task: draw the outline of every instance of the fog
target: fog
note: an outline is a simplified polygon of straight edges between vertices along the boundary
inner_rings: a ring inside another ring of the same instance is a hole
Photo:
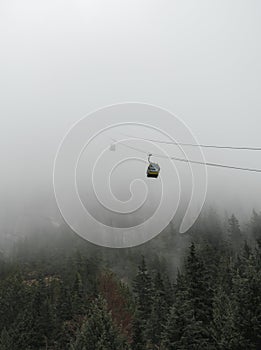
[[[170,111],[187,125],[200,144],[207,144],[261,147],[260,133],[261,121],[260,87],[261,79],[261,26],[260,19],[261,3],[257,0],[223,0],[215,1],[203,0],[139,1],[135,0],[89,1],[73,0],[22,1],[4,0],[0,4],[0,35],[1,53],[0,57],[1,123],[0,135],[1,143],[1,172],[0,193],[1,217],[0,221],[1,235],[21,235],[45,225],[46,220],[58,225],[61,219],[54,197],[52,180],[55,155],[62,139],[71,126],[83,117],[104,106],[131,101],[155,105]],[[243,220],[254,209],[261,211],[260,174],[226,169],[208,168],[208,182],[205,206],[216,206],[221,213],[234,212]],[[245,167],[261,168],[260,152],[254,151],[209,150],[204,151],[206,161]],[[128,198],[130,191],[122,180],[124,174],[120,173],[113,187],[119,197]],[[167,151],[174,156],[179,155],[173,146],[166,146]],[[89,206],[100,215],[95,203],[89,202]],[[126,157],[138,156],[130,150],[126,150]],[[104,141],[104,146],[110,146],[110,142]],[[156,197],[156,192],[149,195]]]

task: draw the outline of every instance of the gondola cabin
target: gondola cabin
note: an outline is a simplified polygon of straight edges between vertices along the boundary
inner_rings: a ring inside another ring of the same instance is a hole
[[[115,151],[116,149],[116,144],[114,143],[113,142],[110,146],[110,151]]]
[[[156,163],[151,163],[151,161],[147,169],[147,177],[157,178],[159,174],[160,170],[160,168],[158,164]]]

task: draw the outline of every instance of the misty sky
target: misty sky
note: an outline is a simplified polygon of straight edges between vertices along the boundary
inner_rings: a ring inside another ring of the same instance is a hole
[[[200,143],[223,144],[238,146],[260,146],[261,112],[260,94],[261,74],[261,2],[257,0],[121,0],[69,1],[63,0],[25,1],[1,0],[0,5],[0,37],[1,53],[0,57],[1,123],[1,207],[37,197],[39,193],[51,192],[53,160],[59,143],[72,124],[95,109],[114,103],[128,101],[143,102],[160,106],[173,112],[187,124]],[[255,208],[261,211],[261,174],[243,173],[230,170],[209,169],[208,202],[237,211]],[[206,151],[205,155],[207,160],[221,163],[261,168],[261,152]]]

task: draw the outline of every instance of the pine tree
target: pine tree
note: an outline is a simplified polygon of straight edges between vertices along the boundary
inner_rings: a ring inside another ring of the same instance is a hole
[[[228,230],[229,235],[232,245],[233,248],[234,246],[234,251],[237,252],[239,251],[242,240],[242,234],[241,232],[239,223],[237,219],[233,213],[232,215],[228,220],[229,227]]]
[[[258,214],[254,209],[252,215],[252,216],[250,224],[252,237],[255,239],[253,240],[260,240],[261,238],[261,214]]]
[[[62,284],[61,287],[60,295],[57,302],[57,310],[58,316],[61,321],[69,320],[71,319],[73,315],[72,308],[72,303],[71,298],[70,291],[67,287]]]
[[[72,308],[74,315],[80,315],[84,314],[86,310],[85,305],[83,298],[84,295],[83,286],[82,276],[81,276],[80,272],[77,272],[75,276],[73,287],[72,296]]]
[[[211,349],[206,340],[207,339],[204,328],[201,321],[196,321],[193,304],[190,298],[186,281],[185,276],[179,273],[178,275],[176,289],[174,306],[172,307],[168,316],[162,343],[164,349],[173,350],[179,349],[182,350],[206,349],[207,350]]]
[[[240,267],[235,271],[235,275],[233,281],[234,286],[233,289],[233,295],[234,299],[237,304],[237,307],[235,311],[235,320],[238,332],[242,339],[238,348],[239,349],[257,349],[261,342],[261,272],[257,257],[251,253],[248,258],[240,259]]]
[[[133,289],[136,299],[139,313],[142,320],[146,321],[149,317],[151,312],[152,302],[152,283],[151,278],[148,272],[146,264],[144,257],[142,257],[142,261],[141,264],[138,269],[138,273],[135,278],[133,284]]]
[[[133,338],[139,339],[139,344],[145,344],[145,335],[147,328],[149,318],[150,320],[153,299],[152,298],[153,293],[152,292],[152,281],[147,269],[144,257],[142,257],[142,262],[138,269],[138,272],[134,280],[133,285],[133,289],[136,301],[136,309],[135,316],[133,322]],[[139,349],[139,347],[137,348],[134,347],[134,349]],[[136,326],[139,325],[139,327]]]
[[[12,324],[16,318],[22,308],[25,307],[27,300],[27,290],[26,286],[22,282],[22,277],[20,273],[12,273],[3,281],[1,281],[0,298],[0,330],[5,327],[8,329]]]
[[[168,308],[170,309],[171,306],[173,306],[174,300],[174,292],[173,285],[172,285],[170,280],[168,276],[168,275],[165,274],[163,278],[165,294],[165,300]]]
[[[162,338],[162,334],[166,320],[166,316],[168,312],[168,306],[166,302],[166,294],[165,287],[163,281],[159,272],[158,272],[154,278],[153,289],[152,309],[149,321],[147,326],[146,337],[153,344],[158,346],[161,342]]]
[[[235,304],[227,294],[224,290],[222,286],[218,286],[214,297],[213,310],[213,320],[211,326],[211,330],[213,342],[216,349],[223,350],[229,349],[236,350],[237,348],[239,334],[236,332],[234,311],[236,306]]]
[[[207,325],[211,316],[211,301],[208,300],[213,296],[208,294],[209,292],[209,283],[206,284],[205,277],[206,270],[204,267],[202,259],[201,260],[196,252],[195,244],[193,242],[190,247],[190,251],[186,263],[186,270],[185,275],[188,288],[188,294],[193,306],[195,318],[197,321],[201,321]]]
[[[105,350],[109,349],[113,350],[128,349],[128,346],[126,341],[119,332],[112,319],[111,314],[107,309],[106,301],[100,296],[92,302],[88,313],[87,318],[82,327],[76,338],[75,342],[71,345],[71,349],[76,350]]]
[[[52,307],[49,299],[48,292],[48,287],[43,279],[40,279],[35,293],[33,298],[32,305],[32,316],[34,317],[35,323],[34,327],[38,335],[39,343],[39,347],[45,345],[48,338],[51,338],[54,330],[53,318]]]
[[[13,339],[11,334],[10,333],[12,332],[8,332],[5,327],[1,332],[0,341],[0,349],[3,350],[10,350],[14,349]]]
[[[132,325],[132,334],[133,332],[131,348],[134,350],[141,350],[145,349],[146,344],[146,340],[144,334],[144,327],[143,322],[140,317],[138,313],[138,312],[135,313]]]
[[[168,339],[172,339],[169,345],[184,349],[188,346],[188,348],[197,348],[197,344],[201,343],[201,349],[210,349],[212,345],[211,343],[209,323],[212,319],[213,287],[210,276],[211,276],[211,269],[203,259],[198,256],[194,243],[192,243],[190,249],[188,257],[186,261],[184,275],[179,273],[175,290],[175,301],[167,323],[165,335],[165,345]],[[189,339],[193,336],[193,342]]]

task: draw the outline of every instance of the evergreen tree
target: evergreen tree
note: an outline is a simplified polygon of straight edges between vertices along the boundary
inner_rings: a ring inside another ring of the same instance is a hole
[[[168,308],[170,309],[171,306],[173,306],[174,300],[174,292],[173,285],[171,283],[169,278],[167,274],[165,274],[163,280],[164,284],[165,296],[165,301],[166,303]]]
[[[105,350],[109,349],[112,350],[128,349],[127,343],[113,322],[110,312],[108,312],[106,303],[104,299],[100,296],[91,303],[90,309],[88,313],[87,318],[82,327],[76,338],[75,342],[72,344],[71,349],[76,350]]]
[[[32,314],[34,318],[35,322],[34,328],[38,336],[38,347],[46,345],[46,339],[51,338],[54,330],[53,318],[52,307],[48,295],[48,287],[43,279],[40,279],[35,293],[33,298],[32,305]]]
[[[152,302],[152,281],[147,269],[146,263],[144,257],[142,257],[142,261],[141,264],[138,269],[138,272],[134,280],[133,285],[133,290],[136,298],[137,306],[139,313],[140,316],[143,321],[147,321],[149,317],[151,312]]]
[[[237,219],[233,213],[232,215],[228,220],[229,227],[228,228],[229,237],[231,241],[232,246],[235,252],[237,252],[239,251],[242,240],[242,234],[241,232],[239,223]]]
[[[140,313],[136,312],[132,323],[132,334],[133,332],[131,348],[134,350],[141,350],[145,349],[146,344],[146,340],[144,334],[144,327],[143,322],[139,316],[139,314]]]
[[[168,306],[166,302],[166,294],[165,287],[163,281],[159,272],[158,272],[154,279],[153,288],[152,309],[148,324],[147,326],[146,337],[151,343],[155,345],[159,345],[162,339],[162,334],[166,320],[166,316],[168,312]]]
[[[134,280],[133,285],[133,289],[136,301],[136,309],[135,316],[133,322],[133,337],[139,339],[140,344],[145,344],[145,335],[147,328],[148,322],[150,318],[152,307],[153,298],[152,285],[152,281],[150,276],[148,272],[145,260],[143,255],[141,264],[138,268],[138,272]],[[135,334],[136,330],[139,333]],[[139,325],[139,330],[137,325]]]
[[[69,288],[65,286],[62,283],[61,287],[61,291],[57,302],[57,313],[60,320],[61,321],[69,320],[72,318],[73,314],[71,297]]]
[[[13,339],[12,334],[12,332],[8,332],[5,327],[1,332],[0,341],[0,349],[3,350],[10,350],[14,349]]]
[[[261,273],[260,266],[256,257],[251,253],[248,259],[240,259],[240,267],[235,272],[233,283],[234,284],[233,291],[233,295],[234,299],[237,304],[237,308],[235,310],[235,320],[238,334],[241,336],[241,341],[237,349],[245,349],[256,350],[261,343]]]
[[[80,273],[81,272],[77,272],[75,276],[74,285],[73,283],[72,302],[72,308],[74,315],[83,315],[85,312],[86,311],[84,299],[84,294],[82,277]]]
[[[206,269],[204,265],[202,259],[200,259],[196,251],[194,243],[192,243],[190,247],[190,251],[186,263],[186,270],[185,274],[188,293],[190,299],[193,306],[195,318],[198,321],[202,321],[206,325],[208,325],[211,318],[211,311],[212,307],[211,302],[212,296],[212,292],[209,287],[210,287],[209,281],[205,281]]]
[[[174,306],[172,307],[168,316],[162,343],[164,349],[173,350],[179,349],[183,350],[192,349],[190,350],[203,349],[211,349],[206,340],[205,328],[202,326],[202,322],[196,320],[194,310],[193,303],[190,299],[185,277],[179,273],[178,275],[176,289]]]
[[[258,214],[254,209],[253,211],[250,224],[252,237],[255,239],[253,240],[260,240],[261,238],[261,214]]]
[[[211,330],[213,342],[216,349],[223,350],[229,349],[233,350],[237,349],[239,339],[239,335],[236,331],[234,311],[236,306],[231,299],[223,289],[222,286],[218,286],[214,297],[213,310],[213,321],[211,325]]]

